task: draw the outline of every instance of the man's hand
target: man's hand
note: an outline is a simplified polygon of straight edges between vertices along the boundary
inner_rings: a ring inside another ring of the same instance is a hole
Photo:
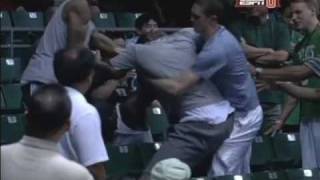
[[[282,129],[283,125],[284,125],[284,121],[280,120],[282,121],[277,121],[276,124],[275,124],[268,129],[264,132],[264,135],[269,135],[273,136]]]
[[[256,82],[256,86],[257,92],[260,92],[266,90],[275,90],[279,89],[277,82],[269,81],[265,81],[257,80]]]

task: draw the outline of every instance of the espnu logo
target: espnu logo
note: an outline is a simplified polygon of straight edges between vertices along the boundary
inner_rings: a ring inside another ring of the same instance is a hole
[[[276,8],[280,7],[280,3],[279,1],[281,0],[236,0],[236,4],[235,7],[240,7],[238,8],[244,7],[261,6],[266,6],[268,8]]]

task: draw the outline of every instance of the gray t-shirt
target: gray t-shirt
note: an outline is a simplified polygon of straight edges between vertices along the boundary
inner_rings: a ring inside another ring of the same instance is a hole
[[[54,73],[53,66],[53,61],[55,52],[61,49],[66,48],[67,44],[68,35],[67,30],[67,25],[63,18],[63,10],[65,6],[70,0],[65,0],[57,9],[51,19],[46,28],[44,32],[37,47],[36,51],[31,58],[29,63],[24,72],[21,79],[22,83],[31,82],[39,82],[47,84],[48,83],[56,83],[57,81]],[[88,24],[88,28],[86,38],[84,45],[87,47],[92,33],[95,28],[94,24],[90,21]]]
[[[238,42],[233,35],[221,26],[214,36],[209,39],[204,45],[201,51],[198,55],[195,65],[193,67],[194,71],[203,78],[209,80],[217,86],[223,97],[227,99],[236,110],[236,111],[241,112],[246,114],[251,110],[255,109],[259,104],[255,85],[250,73],[248,64],[243,50]]]
[[[111,64],[118,69],[129,69],[138,67],[150,73],[155,77],[168,78],[177,76],[182,72],[191,68],[195,61],[196,56],[194,38],[195,35],[193,30],[189,29],[183,29],[171,35],[165,36],[148,44],[142,45],[132,45],[126,48],[126,51],[111,59]],[[220,102],[224,100],[215,86],[208,81],[202,81],[197,85],[183,95],[181,99],[174,99],[171,97],[162,97],[159,99],[163,105],[165,109],[171,109],[172,112],[180,112],[179,118],[184,118],[187,116],[187,112],[199,107],[203,107]],[[227,114],[231,111],[231,107],[227,102],[226,106],[219,106],[219,108],[223,108],[230,109]],[[204,118],[202,115],[201,119],[208,119],[205,121],[214,121],[214,118]],[[192,120],[198,120],[197,117],[201,120],[199,115]],[[206,116],[214,117],[211,113]],[[212,114],[220,112],[218,109]],[[172,110],[173,107],[176,110]],[[227,115],[221,115],[225,117]],[[170,106],[170,108],[166,107]]]

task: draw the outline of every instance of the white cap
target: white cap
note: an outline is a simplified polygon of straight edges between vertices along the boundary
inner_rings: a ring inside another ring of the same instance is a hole
[[[174,158],[170,158],[157,162],[159,163],[155,164],[151,171],[151,180],[187,180],[191,178],[191,170],[189,166],[178,159]]]

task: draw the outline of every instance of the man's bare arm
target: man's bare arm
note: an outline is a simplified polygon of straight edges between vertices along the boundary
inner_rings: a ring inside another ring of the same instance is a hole
[[[103,163],[98,163],[87,167],[88,169],[93,175],[95,179],[96,180],[106,180],[106,171]]]
[[[120,48],[114,44],[114,43],[110,38],[106,36],[101,33],[97,32],[94,32],[91,37],[92,42],[94,47],[98,49],[106,56],[110,58],[116,56],[119,52],[119,50]]]
[[[278,50],[280,51],[275,51],[275,52],[264,55],[259,57],[255,59],[255,62],[262,62],[260,63],[267,62],[265,63],[272,62],[282,62],[287,61],[289,57],[289,53],[288,52],[283,50]]]
[[[89,6],[86,0],[71,0],[65,7],[63,15],[64,15],[64,19],[67,24],[67,30],[68,34],[67,39],[67,46],[70,47],[82,47],[84,44],[86,36],[88,29],[88,22],[90,21],[91,17]]]
[[[271,48],[258,48],[247,44],[243,42],[241,43],[246,55],[248,58],[249,59],[255,59],[262,56],[267,55],[274,52]]]
[[[191,71],[188,71],[181,74],[175,78],[171,79],[148,79],[148,81],[152,84],[159,90],[168,94],[172,95],[177,96],[182,94],[188,90],[200,81],[200,77]]]
[[[256,72],[255,73],[258,78],[269,80],[288,81],[300,81],[305,79],[313,75],[314,75],[314,73],[311,69],[304,65],[300,65],[296,66],[287,66],[282,68],[272,69],[268,69],[256,68]]]
[[[298,99],[291,96],[288,96],[287,100],[284,105],[282,112],[279,118],[279,122],[278,120],[277,123],[264,132],[265,135],[271,134],[271,135],[275,132],[281,129],[288,119],[291,114],[294,110],[298,103]]]
[[[310,100],[313,101],[317,100],[318,102],[320,99],[320,89],[318,88],[311,88],[299,86],[291,83],[285,82],[278,82],[277,84],[280,88],[284,90],[291,95],[297,98]]]

